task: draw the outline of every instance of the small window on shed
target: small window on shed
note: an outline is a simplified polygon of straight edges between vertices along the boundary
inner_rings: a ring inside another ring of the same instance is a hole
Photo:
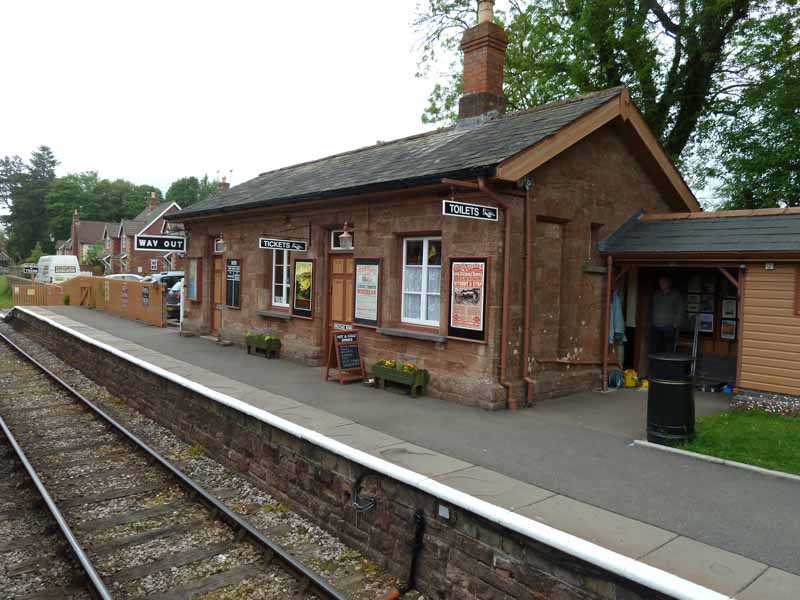
[[[213,245],[213,249],[214,253],[224,253],[226,248],[225,243],[222,237],[214,239]]]

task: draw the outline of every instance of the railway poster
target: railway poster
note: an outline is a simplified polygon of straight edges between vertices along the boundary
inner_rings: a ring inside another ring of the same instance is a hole
[[[379,286],[380,264],[378,259],[356,259],[355,266],[355,294],[354,321],[361,324],[372,325],[378,325],[379,301]]]
[[[486,262],[485,258],[479,259],[451,259],[451,287],[449,335],[471,339],[484,340],[485,332]]]

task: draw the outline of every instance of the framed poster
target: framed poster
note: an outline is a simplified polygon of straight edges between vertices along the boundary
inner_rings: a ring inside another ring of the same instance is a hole
[[[198,302],[200,301],[200,295],[201,259],[199,258],[189,258],[186,297],[189,301]]]
[[[721,317],[724,319],[736,319],[738,315],[737,307],[737,300],[732,298],[726,298],[722,300],[722,312]]]
[[[295,260],[293,272],[294,276],[293,285],[292,315],[308,318],[313,318],[313,268],[314,260]]]
[[[699,304],[701,300],[701,298],[700,294],[696,293],[689,293],[687,296],[687,304]]]
[[[713,333],[714,329],[714,315],[707,313],[701,313],[696,316],[699,320],[699,331],[702,333]]]
[[[458,337],[483,341],[485,337],[486,291],[487,258],[450,258],[451,277],[450,314],[448,330],[448,335]]]
[[[377,326],[379,321],[380,275],[380,259],[355,259],[354,323]]]
[[[241,261],[238,259],[227,259],[226,264],[225,276],[226,282],[226,306],[233,308],[241,308],[241,300],[240,296],[241,290]]]
[[[721,322],[721,328],[720,337],[723,339],[732,340],[736,339],[737,320],[723,319]]]

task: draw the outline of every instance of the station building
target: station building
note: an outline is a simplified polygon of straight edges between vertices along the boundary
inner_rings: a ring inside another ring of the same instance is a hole
[[[380,358],[408,361],[430,372],[429,394],[490,409],[519,406],[533,399],[600,387],[605,347],[604,311],[609,266],[597,245],[638,213],[698,212],[698,201],[648,127],[624,88],[611,89],[514,113],[506,113],[502,87],[506,34],[491,19],[491,2],[483,2],[478,24],[463,35],[464,75],[458,122],[453,126],[272,171],[218,193],[165,219],[182,223],[189,241],[184,329],[241,343],[249,330],[269,332],[281,336],[283,356],[312,365],[325,364],[331,329],[357,328],[367,368]]]

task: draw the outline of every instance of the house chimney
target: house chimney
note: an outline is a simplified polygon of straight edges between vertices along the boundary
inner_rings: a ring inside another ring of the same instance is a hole
[[[153,211],[156,207],[158,203],[156,192],[152,191],[151,190],[149,201],[149,209]]]
[[[72,249],[72,254],[76,256],[80,260],[80,243],[78,230],[80,221],[77,209],[74,209],[72,220],[70,233],[70,237]]]
[[[228,182],[227,181],[225,176],[224,175],[218,185],[218,191],[220,192],[224,192],[230,189],[230,183]]]
[[[493,22],[493,0],[481,0],[478,4],[478,24],[464,32],[461,43],[461,48],[464,53],[463,93],[459,102],[459,119],[481,116],[492,111],[505,112],[506,100],[503,94],[503,69],[505,57],[505,51],[508,41],[505,31]]]

